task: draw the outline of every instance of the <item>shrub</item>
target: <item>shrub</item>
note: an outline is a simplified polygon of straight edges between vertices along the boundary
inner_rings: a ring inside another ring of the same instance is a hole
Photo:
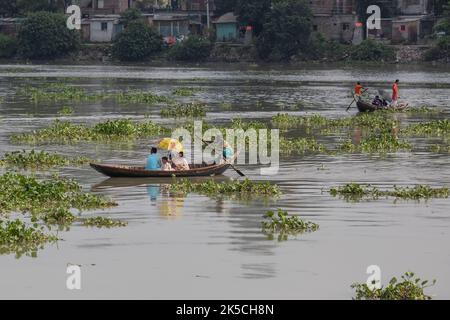
[[[6,35],[0,34],[0,58],[10,58],[14,56],[16,54],[17,50],[17,40],[14,38]]]
[[[186,40],[181,43],[177,44],[170,49],[169,54],[169,58],[174,60],[191,61],[199,61],[208,58],[210,54],[212,49],[212,45],[210,41],[206,39],[196,36],[191,36]]]
[[[395,50],[385,45],[376,42],[370,39],[366,39],[362,43],[358,45],[353,47],[350,52],[350,57],[352,60],[367,61],[387,61],[395,59]]]
[[[66,55],[71,52],[77,51],[80,43],[79,33],[75,30],[69,30],[66,25],[66,20],[65,15],[47,12],[36,12],[28,15],[27,19],[23,23],[18,35],[19,43],[19,53],[24,57],[28,58],[49,59]]]
[[[435,46],[426,51],[425,56],[425,60],[436,60],[445,59],[450,60],[450,36],[447,36],[440,38]]]
[[[118,35],[113,44],[112,51],[114,57],[122,61],[140,61],[148,59],[153,54],[161,51],[163,42],[162,37],[156,33],[153,29],[148,26],[141,20],[130,21],[125,31]]]

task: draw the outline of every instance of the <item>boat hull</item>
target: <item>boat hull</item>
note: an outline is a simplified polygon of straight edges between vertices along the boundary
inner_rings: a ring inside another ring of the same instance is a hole
[[[146,178],[185,177],[200,177],[222,175],[231,165],[227,163],[219,165],[205,166],[201,166],[195,167],[189,170],[179,171],[147,170],[143,167],[124,166],[99,164],[91,163],[90,166],[100,173],[110,177]]]

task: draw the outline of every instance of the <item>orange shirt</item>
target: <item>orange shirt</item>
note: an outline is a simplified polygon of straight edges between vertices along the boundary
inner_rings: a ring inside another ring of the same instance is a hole
[[[360,95],[361,95],[361,94],[363,87],[364,86],[357,84],[359,85],[356,85],[354,90],[355,92],[355,94]]]
[[[392,100],[398,100],[399,95],[399,91],[398,84],[396,83],[394,83],[392,88],[393,92],[392,96]]]

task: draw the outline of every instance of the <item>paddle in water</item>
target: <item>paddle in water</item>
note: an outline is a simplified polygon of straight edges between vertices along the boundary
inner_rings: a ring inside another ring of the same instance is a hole
[[[246,176],[243,172],[238,169],[231,163],[229,163],[225,157],[224,155],[223,158],[226,162],[228,162],[231,168],[242,177],[245,177]],[[213,143],[213,141],[206,142],[205,140],[201,139],[201,140],[204,144]]]

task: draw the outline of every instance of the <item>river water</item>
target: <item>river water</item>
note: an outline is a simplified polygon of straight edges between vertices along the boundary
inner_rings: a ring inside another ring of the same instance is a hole
[[[437,284],[426,291],[439,299],[450,299],[450,208],[448,199],[417,202],[386,199],[351,203],[330,196],[327,191],[330,187],[351,182],[368,183],[384,188],[399,185],[428,184],[434,186],[450,185],[449,155],[418,151],[379,156],[359,154],[334,156],[308,155],[282,158],[279,175],[262,178],[256,165],[239,167],[253,180],[270,180],[280,185],[283,194],[276,202],[219,200],[196,194],[181,198],[166,193],[163,185],[151,180],[107,179],[89,168],[66,168],[59,170],[63,175],[76,178],[87,190],[110,197],[119,203],[118,207],[106,211],[86,212],[83,216],[102,215],[129,221],[128,227],[113,229],[89,229],[75,225],[67,232],[58,233],[64,240],[39,251],[37,258],[0,256],[0,298],[57,298],[70,299],[87,298],[212,299],[216,298],[293,299],[351,299],[353,292],[349,285],[367,280],[366,267],[377,264],[382,270],[382,283],[409,270],[426,279],[437,279]],[[206,102],[210,108],[205,121],[219,123],[234,118],[267,119],[280,112],[296,114],[321,114],[332,118],[357,114],[354,108],[345,113],[351,87],[358,79],[371,88],[388,89],[392,80],[401,79],[401,95],[414,105],[438,106],[443,112],[438,116],[448,118],[450,111],[450,68],[415,66],[352,67],[342,66],[309,66],[300,68],[244,66],[182,67],[20,65],[0,65],[0,96],[5,97],[0,105],[0,153],[33,147],[12,145],[9,141],[11,134],[42,128],[51,123],[63,105],[73,106],[75,113],[66,119],[76,122],[91,124],[111,118],[124,117],[142,120],[146,117],[166,124],[174,121],[159,119],[159,106],[130,105],[121,106],[111,101],[80,103],[31,103],[17,93],[19,87],[62,81],[85,88],[92,92],[143,89],[168,96],[177,87],[202,87],[194,99]],[[141,141],[130,146],[87,143],[70,146],[51,145],[36,147],[69,155],[83,155],[109,163],[137,163],[145,158],[151,141]],[[284,242],[269,240],[261,231],[262,217],[267,210],[281,208],[319,224],[318,232],[298,236]],[[82,289],[70,291],[66,288],[67,264],[82,265]],[[419,121],[418,116],[401,114],[404,123]],[[287,111],[300,100],[303,107]],[[227,171],[228,178],[239,178],[233,171]]]

